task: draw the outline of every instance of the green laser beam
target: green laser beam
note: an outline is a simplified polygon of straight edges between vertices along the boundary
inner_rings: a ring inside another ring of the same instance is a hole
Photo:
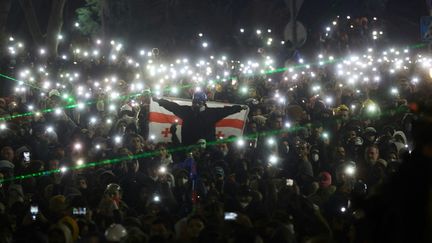
[[[316,63],[305,64],[301,64],[293,66],[268,70],[258,74],[254,74],[246,75],[244,76],[256,76],[272,74],[277,73],[284,72],[291,69],[298,69],[310,66],[317,66],[315,65],[321,66],[336,63],[346,58],[339,58],[337,59],[320,61]],[[36,112],[26,112],[26,113],[4,116],[6,117],[0,117],[0,121],[10,120],[22,117],[31,116],[36,114]],[[423,43],[419,44],[414,44],[404,48],[415,49],[421,48],[427,46],[426,44]],[[122,99],[127,99],[133,97],[137,97],[143,95],[140,93],[135,93],[137,94],[124,95],[119,98]],[[0,77],[2,77],[13,81],[20,82],[24,82],[11,77],[0,73]],[[60,109],[68,109],[77,108],[78,104],[62,107],[57,107]],[[50,108],[38,112],[45,114],[56,110]],[[180,87],[182,89],[188,88],[193,86],[192,84],[188,84]],[[217,79],[215,80],[209,80],[217,83],[221,82],[226,79]],[[174,86],[170,87],[166,87],[163,91],[170,91]],[[89,105],[96,103],[96,101],[90,101],[84,104]],[[230,77],[228,79],[232,79],[236,77]],[[41,88],[35,87],[39,89]]]
[[[147,152],[131,156],[124,156],[116,158],[103,160],[94,162],[89,162],[82,165],[78,165],[67,167],[66,171],[62,171],[62,169],[47,170],[39,172],[20,175],[0,180],[0,183],[9,182],[17,180],[25,179],[42,176],[74,170],[78,170],[97,166],[110,164],[114,164],[135,159],[147,158],[152,156],[159,155],[159,151],[153,151],[151,152]],[[210,146],[230,142],[234,142],[240,139],[250,140],[262,136],[277,135],[277,134],[295,131],[298,127],[291,127],[290,129],[286,128],[279,130],[273,130],[256,133],[247,135],[241,138],[233,137],[221,139],[206,143]],[[167,149],[168,152],[172,153],[174,152],[189,151],[195,148],[200,148],[201,145],[195,144],[197,145],[181,146]]]
[[[209,146],[216,145],[223,143],[231,142],[235,142],[241,139],[246,140],[251,140],[256,139],[260,137],[264,137],[277,135],[282,133],[295,132],[311,124],[303,125],[305,126],[299,125],[292,126],[288,128],[287,127],[277,130],[271,130],[260,132],[248,134],[244,136],[240,137],[231,137],[209,142],[207,143]],[[82,165],[78,165],[67,167],[67,171],[72,170],[78,170],[103,165],[120,163],[121,162],[136,159],[152,157],[152,156],[159,155],[159,151],[153,151],[151,152],[147,152],[131,156],[122,156],[122,157],[93,162],[89,162]],[[15,176],[16,177],[7,178],[0,180],[0,183],[13,181],[22,179],[26,179],[36,177],[48,175],[55,173],[61,173],[63,169],[53,169],[55,170],[50,170],[39,172]],[[184,146],[180,146],[172,148],[166,150],[171,153],[175,152],[189,151],[195,148],[200,148],[201,145],[196,144],[194,145]],[[397,113],[402,113],[406,110],[399,108],[389,109],[385,111],[380,114],[380,118],[382,117],[394,115],[392,111],[394,111]],[[360,118],[363,116],[359,115],[353,118]]]

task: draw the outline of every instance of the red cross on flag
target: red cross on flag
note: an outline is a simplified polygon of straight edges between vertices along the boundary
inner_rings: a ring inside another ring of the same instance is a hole
[[[149,136],[154,135],[154,142],[171,142],[171,134],[169,130],[171,126],[176,121],[178,124],[176,133],[181,142],[181,131],[182,121],[172,113],[159,105],[158,103],[152,101],[150,104],[149,125]],[[245,122],[248,114],[248,110],[240,110],[242,111],[226,117],[216,124],[216,139],[221,137],[226,138],[230,136],[242,136],[245,125]],[[172,101],[180,105],[184,105],[191,106],[191,100],[187,100],[175,98],[163,98]],[[221,103],[219,102],[207,102],[207,107],[218,107],[231,106],[236,104]]]

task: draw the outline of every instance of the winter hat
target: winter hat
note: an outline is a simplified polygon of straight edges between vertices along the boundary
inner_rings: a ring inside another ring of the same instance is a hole
[[[0,160],[0,170],[3,169],[14,169],[14,164],[7,160]]]
[[[16,150],[16,154],[20,155],[21,154],[24,152],[30,152],[30,150],[25,146],[23,146],[21,147]]]
[[[377,132],[375,128],[371,127],[367,127],[366,129],[365,127],[364,134],[376,134]]]

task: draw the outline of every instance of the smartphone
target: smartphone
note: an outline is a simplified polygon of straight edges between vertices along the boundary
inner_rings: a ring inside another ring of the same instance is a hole
[[[24,161],[29,162],[30,160],[30,152],[23,152],[24,160]]]
[[[238,213],[232,212],[225,212],[224,216],[224,220],[231,221],[236,220],[238,215],[236,214]]]
[[[36,220],[36,215],[39,213],[39,209],[37,205],[31,205],[30,207],[30,211],[32,218],[32,220]]]
[[[80,207],[78,208],[73,208],[73,215],[86,215],[86,207]]]

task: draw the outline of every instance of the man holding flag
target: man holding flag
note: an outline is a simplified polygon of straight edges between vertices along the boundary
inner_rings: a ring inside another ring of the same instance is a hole
[[[200,139],[204,139],[207,141],[216,141],[216,131],[215,126],[217,122],[228,116],[247,109],[247,106],[236,105],[228,107],[208,107],[206,103],[207,101],[207,95],[203,92],[199,91],[194,93],[192,101],[192,106],[182,105],[163,99],[153,97],[153,101],[158,103],[160,106],[173,113],[183,121],[181,133],[182,145],[191,145],[196,143]]]

